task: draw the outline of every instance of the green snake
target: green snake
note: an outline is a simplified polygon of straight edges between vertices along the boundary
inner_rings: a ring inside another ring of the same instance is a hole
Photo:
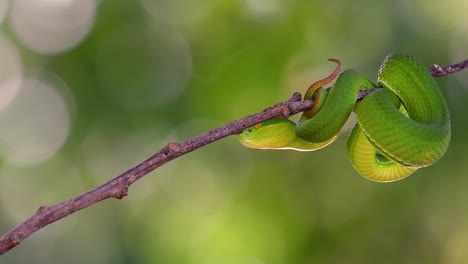
[[[450,140],[450,118],[448,108],[443,96],[432,76],[422,64],[410,56],[396,53],[388,55],[380,67],[376,84],[354,70],[348,69],[341,73],[341,61],[334,59],[329,59],[339,64],[334,72],[329,76],[312,84],[304,95],[304,100],[314,100],[313,108],[304,112],[297,123],[285,118],[278,118],[266,121],[244,130],[239,136],[240,142],[246,147],[258,149],[290,149],[298,151],[310,151],[322,148],[334,142],[342,127],[352,112],[356,113],[357,123],[352,130],[348,139],[347,148],[353,166],[361,175],[370,180],[378,182],[391,182],[407,177],[419,168],[430,166],[440,159],[447,150]],[[366,95],[363,99],[356,101],[361,90],[375,88],[381,88]],[[338,77],[333,87],[327,88],[322,87]]]

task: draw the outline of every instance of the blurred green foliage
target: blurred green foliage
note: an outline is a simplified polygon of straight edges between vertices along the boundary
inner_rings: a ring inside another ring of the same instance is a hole
[[[303,0],[151,1],[102,0],[96,3],[96,11],[91,31],[74,47],[55,54],[42,54],[25,46],[7,21],[1,28],[19,50],[25,68],[38,68],[56,75],[69,87],[71,128],[64,146],[49,160],[22,166],[4,162],[1,169],[0,226],[3,234],[36,211],[40,205],[57,203],[105,182],[150,155],[171,140],[181,140],[261,110],[288,97],[294,91],[303,92],[310,83],[322,77],[335,66],[325,60],[333,56],[342,60],[345,68],[353,67],[374,79],[385,54],[398,51],[414,56],[429,66],[433,63],[444,65],[459,62],[467,57],[468,28],[464,20],[466,4],[453,1],[353,1]],[[114,263],[216,264],[357,263],[468,263],[468,212],[466,208],[468,179],[467,130],[466,114],[468,110],[467,72],[461,72],[437,80],[451,108],[452,120],[452,144],[445,157],[433,166],[420,170],[405,180],[389,184],[380,184],[367,181],[355,172],[348,159],[345,148],[347,131],[330,147],[311,153],[284,151],[257,151],[244,148],[233,138],[217,142],[178,159],[152,173],[133,185],[127,198],[121,201],[106,201],[73,215],[38,232],[0,259],[1,263]]]

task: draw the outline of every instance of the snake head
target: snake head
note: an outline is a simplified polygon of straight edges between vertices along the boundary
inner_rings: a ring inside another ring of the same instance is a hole
[[[238,135],[239,141],[245,146],[250,148],[263,149],[281,149],[289,145],[290,142],[296,138],[295,134],[295,130],[296,124],[289,119],[281,118],[276,118],[255,125],[243,130],[243,132]]]

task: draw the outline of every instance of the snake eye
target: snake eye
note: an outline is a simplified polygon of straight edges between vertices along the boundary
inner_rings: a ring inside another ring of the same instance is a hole
[[[247,136],[253,131],[251,128],[248,128],[244,130],[243,131],[242,133]]]

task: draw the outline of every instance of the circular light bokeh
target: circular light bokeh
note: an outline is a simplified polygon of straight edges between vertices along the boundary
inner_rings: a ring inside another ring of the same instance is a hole
[[[21,84],[22,73],[23,69],[22,62],[18,51],[16,48],[6,36],[0,34],[0,58],[2,58],[0,61],[0,112],[9,105],[16,95]]]
[[[13,2],[10,14],[10,18],[13,31],[24,46],[33,51],[43,54],[55,54],[63,52],[72,48],[79,44],[88,34],[91,30],[95,20],[97,4],[95,0],[38,0],[34,1],[24,0],[17,0]]]
[[[24,78],[21,84],[20,90],[12,102],[0,114],[0,139],[1,149],[8,162],[25,165],[44,161],[56,154],[65,142],[70,133],[71,121],[71,112],[67,102],[60,90],[65,90],[68,88],[62,80],[54,76],[37,72],[28,72]]]

